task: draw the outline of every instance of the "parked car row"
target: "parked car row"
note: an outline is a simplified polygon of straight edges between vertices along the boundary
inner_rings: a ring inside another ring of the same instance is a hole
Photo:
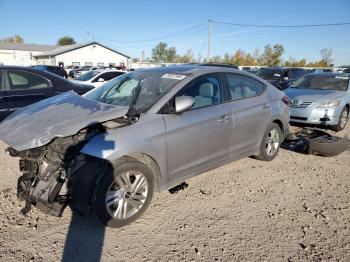
[[[289,86],[296,80],[301,77],[309,73],[305,69],[299,68],[294,68],[272,67],[266,67],[268,68],[263,68],[259,69],[256,75],[268,81],[279,89],[282,90],[286,89]]]
[[[75,79],[88,72],[95,70],[108,70],[106,69],[113,70],[125,71],[127,70],[125,66],[111,66],[105,67],[107,66],[102,67],[84,66],[80,67],[74,68],[68,71],[68,74],[70,78]]]
[[[73,80],[72,81],[76,83],[80,83],[92,85],[95,87],[98,87],[112,79],[123,74],[127,73],[126,71],[116,70],[101,70],[95,69],[97,70],[92,70],[78,76]]]

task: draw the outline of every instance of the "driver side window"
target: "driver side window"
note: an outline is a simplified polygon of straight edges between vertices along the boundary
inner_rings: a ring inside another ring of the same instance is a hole
[[[191,82],[181,90],[179,92],[176,96],[190,96],[194,98],[195,102],[192,108],[193,109],[205,107],[214,105],[219,104],[223,102],[223,89],[220,77],[216,75],[206,75],[208,76],[203,76],[196,79]]]

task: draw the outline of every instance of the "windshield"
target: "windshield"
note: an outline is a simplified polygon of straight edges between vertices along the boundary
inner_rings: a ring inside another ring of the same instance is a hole
[[[313,89],[327,90],[346,91],[348,87],[349,83],[349,77],[347,76],[331,75],[333,76],[321,75],[307,75],[297,80],[291,87],[292,88]]]
[[[75,78],[76,80],[83,81],[87,81],[91,79],[95,76],[101,73],[97,71],[90,71],[88,72],[87,72]]]
[[[261,68],[256,74],[258,76],[264,79],[271,80],[280,80],[282,76],[283,72],[284,71],[272,69]]]
[[[136,100],[134,109],[140,113],[144,113],[176,84],[188,75],[184,73],[178,74],[164,74],[164,72],[145,72],[139,71],[134,73],[125,74],[115,78],[107,83],[98,88],[96,88],[84,95],[85,98],[98,101],[103,103],[121,106],[129,106],[131,102],[132,90],[137,87],[140,88],[140,93],[137,100]]]

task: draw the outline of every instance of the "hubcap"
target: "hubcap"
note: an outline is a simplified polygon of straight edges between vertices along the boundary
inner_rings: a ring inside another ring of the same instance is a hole
[[[346,126],[348,115],[347,111],[346,110],[342,112],[340,120],[340,124],[341,128],[344,128]]]
[[[107,211],[113,218],[118,219],[127,219],[134,215],[141,209],[145,202],[148,194],[148,183],[146,177],[142,173],[135,171],[130,171],[120,174],[111,184],[107,192],[105,202]]]
[[[266,153],[270,156],[274,156],[276,153],[279,147],[279,139],[280,141],[279,135],[279,131],[274,128],[272,129],[271,129],[267,137],[266,142]]]

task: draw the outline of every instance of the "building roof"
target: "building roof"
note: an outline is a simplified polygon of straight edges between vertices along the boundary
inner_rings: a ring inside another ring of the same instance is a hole
[[[41,57],[54,56],[58,55],[71,51],[81,48],[91,45],[95,44],[103,47],[121,55],[125,57],[129,58],[131,57],[111,48],[99,43],[95,41],[91,41],[93,42],[89,42],[81,44],[67,45],[63,46],[59,46],[54,49],[35,55],[35,57]]]
[[[43,52],[55,49],[58,46],[50,45],[45,45],[33,44],[15,43],[10,43],[2,41],[0,41],[0,50],[15,50],[30,51],[34,51]]]

